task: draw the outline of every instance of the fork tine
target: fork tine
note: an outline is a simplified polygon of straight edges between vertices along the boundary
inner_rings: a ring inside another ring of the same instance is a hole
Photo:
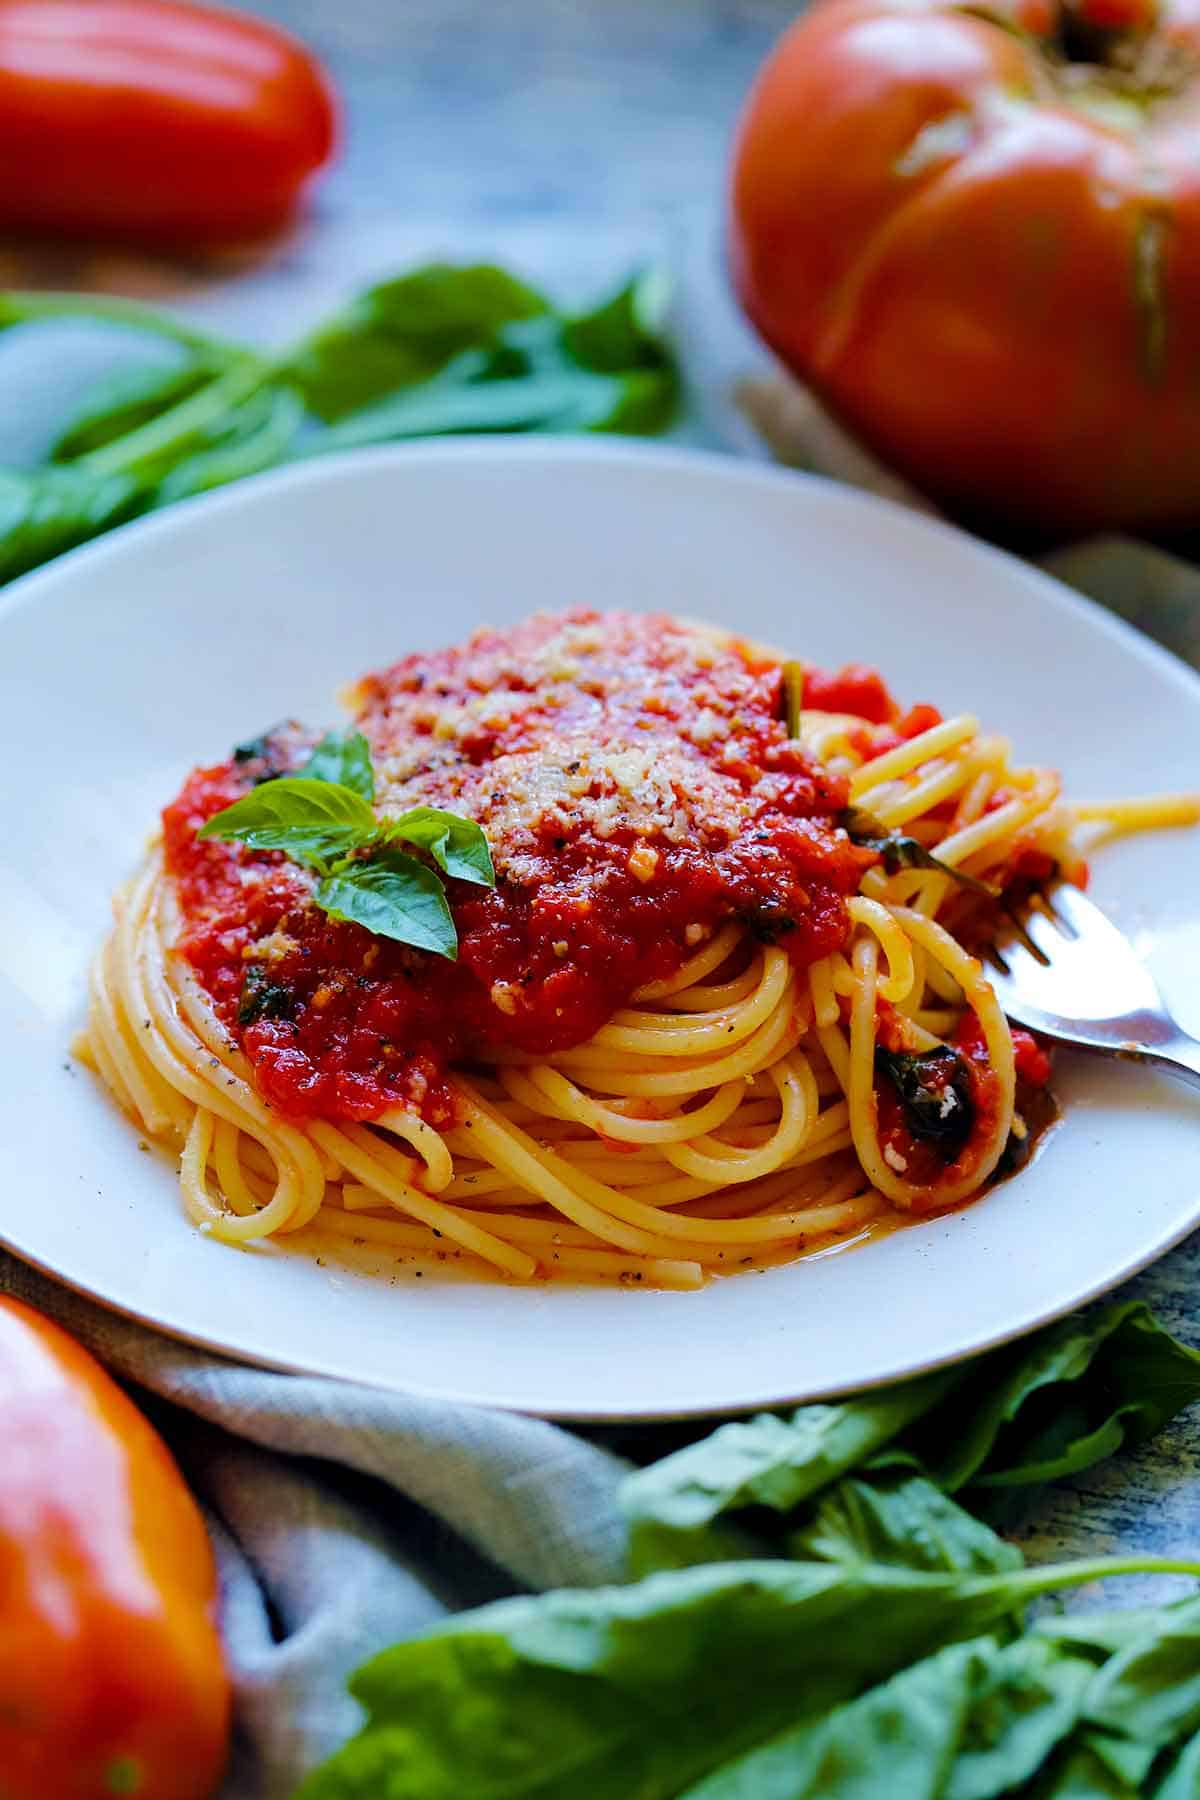
[[[1081,928],[1071,905],[1071,895],[1078,891],[1060,883],[1053,887],[1041,890],[1039,895],[1040,907],[1056,924],[1062,936],[1070,940],[1079,938]]]
[[[1071,936],[1078,937],[1100,926],[1115,930],[1111,923],[1078,887],[1062,882],[1054,891],[1056,913],[1070,928]]]
[[[1064,936],[1053,916],[1039,908],[1030,908],[1023,921],[1025,932],[1036,949],[1049,961],[1062,947]]]
[[[1000,964],[1005,959],[1030,957],[1044,965],[1049,958],[1034,942],[1027,929],[1028,919],[1014,907],[1005,906],[1004,915],[987,953]]]
[[[1049,967],[1048,959],[1028,941],[1014,935],[1005,941],[1000,951],[992,956],[992,972],[995,982],[1017,983],[1034,978]]]
[[[1008,975],[1010,971],[1010,966],[1005,954],[997,943],[993,942],[984,946],[982,952],[983,957],[1002,975]]]
[[[1075,888],[1065,884],[1054,890],[1052,911],[1044,895],[1019,916],[1015,908],[997,931],[997,942],[987,949],[996,995],[1011,1020],[1060,1041],[1121,1055],[1143,1055],[1200,1072],[1200,1044],[1193,1062],[1169,1047],[1186,1041],[1165,1007],[1151,973],[1117,925]]]

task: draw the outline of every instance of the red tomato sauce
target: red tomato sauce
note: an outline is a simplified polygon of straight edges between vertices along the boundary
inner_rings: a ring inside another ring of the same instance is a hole
[[[1032,1033],[1022,1027],[1010,1026],[1017,1080],[1032,1087],[1044,1087],[1050,1080],[1052,1066],[1049,1055]],[[980,1061],[986,1059],[986,1049],[982,1031],[975,1013],[969,1011],[964,1013],[955,1033],[954,1043],[965,1055]]]
[[[956,1065],[947,1057],[944,1066],[934,1065],[923,1079],[932,1092],[940,1092],[955,1069],[964,1077],[971,1110],[970,1129],[958,1155],[948,1154],[944,1147],[916,1133],[893,1080],[877,1068],[875,1084],[876,1123],[881,1151],[891,1166],[912,1186],[936,1190],[939,1184],[969,1173],[977,1154],[977,1146],[986,1140],[999,1106],[998,1083],[987,1058],[984,1041],[973,1011],[964,1014],[951,1045],[961,1059]],[[877,1040],[884,1050],[904,1054],[914,1050],[914,1041],[906,1018],[888,1003],[880,1000],[877,1011]]]
[[[877,672],[862,664],[849,664],[835,675],[805,666],[802,696],[803,704],[815,710],[853,715],[877,725],[894,724],[898,711],[886,686]]]
[[[258,781],[300,766],[309,740],[289,726],[268,735],[263,752],[196,771],[163,814],[166,862],[181,914],[178,944],[253,1066],[262,1095],[285,1115],[369,1119],[399,1104],[443,1125],[454,1115],[445,1069],[508,1048],[544,1054],[586,1040],[645,983],[671,975],[721,923],[736,918],[803,967],[847,941],[846,905],[873,854],[855,848],[837,824],[847,789],[785,736],[779,660],[736,639],[660,616],[573,613],[476,634],[459,648],[412,655],[359,683],[351,698],[376,769],[376,808],[394,814],[418,803],[446,807],[476,820],[488,835],[498,880],[492,891],[448,879],[447,894],[460,938],[457,963],[330,920],[311,903],[312,877],[279,854],[196,837],[199,826]],[[900,728],[903,717],[876,674],[854,667],[835,677],[806,670],[806,704],[855,711],[874,724]]]

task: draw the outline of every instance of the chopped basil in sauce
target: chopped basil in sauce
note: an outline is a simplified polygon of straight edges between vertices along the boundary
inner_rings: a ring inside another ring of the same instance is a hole
[[[264,1018],[276,1019],[290,1017],[294,997],[287,988],[271,982],[262,964],[252,963],[247,966],[243,979],[236,1019],[240,1025],[247,1025]]]
[[[891,1082],[901,1102],[906,1126],[914,1138],[934,1145],[949,1163],[955,1160],[965,1146],[971,1134],[975,1110],[971,1095],[969,1074],[963,1056],[946,1046],[919,1053],[892,1052],[878,1045],[875,1055],[876,1069]]]

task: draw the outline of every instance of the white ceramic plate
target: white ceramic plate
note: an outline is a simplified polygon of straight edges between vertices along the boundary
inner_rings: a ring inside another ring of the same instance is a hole
[[[154,816],[188,769],[283,715],[329,722],[339,684],[410,649],[456,640],[473,626],[572,603],[675,610],[732,625],[829,664],[859,658],[880,665],[901,697],[975,710],[1029,758],[1060,766],[1078,797],[1179,788],[1200,778],[1200,682],[1163,653],[1026,567],[905,512],[816,480],[685,454],[524,441],[409,448],[303,466],[191,505],[71,556],[12,589],[0,608],[0,1234],[17,1253],[106,1302],[172,1332],[253,1360],[475,1402],[575,1417],[632,1417],[751,1407],[889,1380],[992,1344],[1076,1305],[1159,1254],[1200,1220],[1200,1109],[1193,1094],[1135,1069],[1061,1058],[1056,1083],[1067,1116],[1032,1168],[962,1212],[841,1255],[714,1283],[699,1294],[520,1288],[408,1278],[391,1263],[369,1270],[270,1245],[239,1251],[200,1239],[184,1220],[168,1159],[149,1153],[67,1047],[81,1019],[86,964],[107,923],[109,893],[133,866]],[[1200,1031],[1200,831],[1128,841],[1097,860],[1095,891],[1146,949],[1183,1018]]]

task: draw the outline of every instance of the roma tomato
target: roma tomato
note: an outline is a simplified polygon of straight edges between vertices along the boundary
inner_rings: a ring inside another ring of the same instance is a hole
[[[60,1329],[21,1304],[0,1298],[0,1794],[7,1800],[95,1800],[126,1794],[141,1800],[208,1800],[224,1765],[228,1728],[228,1688],[214,1621],[215,1579],[211,1553],[201,1518],[163,1444],[140,1413],[86,1352]]]
[[[733,165],[730,239],[733,279],[746,311],[770,346],[879,455],[954,512],[982,525],[1056,536],[1092,528],[1162,528],[1200,524],[1200,0],[1007,0],[983,8],[944,0],[820,0],[782,40],[760,75],[742,119]]]
[[[329,156],[335,139],[335,106],[331,89],[315,60],[297,41],[262,20],[177,0],[0,0],[0,226],[91,236],[110,236],[199,246],[258,235],[283,221],[305,182]]]

